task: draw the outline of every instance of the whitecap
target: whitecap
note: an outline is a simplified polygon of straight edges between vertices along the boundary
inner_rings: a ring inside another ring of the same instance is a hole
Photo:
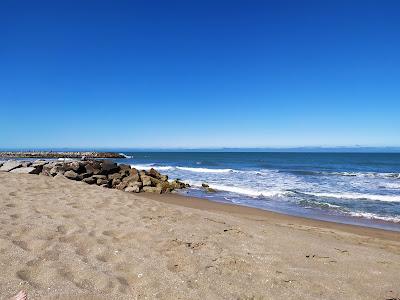
[[[370,219],[381,220],[391,222],[400,223],[400,217],[384,216],[372,213],[362,212],[349,212],[349,216],[350,215],[354,217],[360,217]]]
[[[201,173],[222,173],[235,172],[235,170],[231,169],[220,169],[202,168],[185,167],[181,167],[179,166],[175,168],[181,170],[185,171]]]
[[[400,196],[396,195],[378,195],[372,194],[350,193],[325,193],[321,192],[321,193],[317,192],[313,193],[308,192],[304,192],[303,194],[312,195],[310,196],[324,197],[342,199],[347,199],[368,200],[378,201],[393,202],[400,202]]]

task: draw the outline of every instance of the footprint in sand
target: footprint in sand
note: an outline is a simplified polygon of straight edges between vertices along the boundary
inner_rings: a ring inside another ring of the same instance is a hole
[[[30,251],[30,248],[29,250],[27,242],[20,240],[13,240],[12,243],[17,246],[26,251]]]

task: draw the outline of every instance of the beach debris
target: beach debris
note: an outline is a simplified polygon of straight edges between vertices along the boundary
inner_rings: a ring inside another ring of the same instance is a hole
[[[53,177],[61,177],[90,184],[95,184],[107,188],[112,188],[134,193],[144,192],[161,194],[164,193],[169,193],[177,189],[183,189],[189,187],[189,185],[179,180],[168,181],[168,176],[160,173],[153,168],[148,171],[144,170],[138,170],[126,164],[118,164],[110,160],[91,160],[86,157],[85,160],[67,160],[47,161],[43,160],[31,161],[19,161],[11,160],[3,162],[0,168],[1,171],[14,173],[37,174]]]

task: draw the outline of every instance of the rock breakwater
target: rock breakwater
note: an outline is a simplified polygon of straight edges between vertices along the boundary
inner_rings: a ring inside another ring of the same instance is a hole
[[[33,174],[49,176],[53,177],[58,176],[63,176],[71,180],[82,181],[88,184],[95,184],[107,188],[113,188],[129,192],[137,193],[141,192],[162,193],[168,193],[174,190],[188,187],[189,185],[177,180],[169,181],[168,176],[160,173],[156,169],[151,169],[147,171],[137,169],[125,164],[118,164],[110,160],[77,160],[65,162],[66,161],[55,161],[37,160],[32,162],[28,161],[20,161],[8,160],[10,161],[0,162],[0,172],[4,172]]]
[[[89,159],[110,158],[122,158],[126,157],[122,154],[113,152],[105,152],[83,151],[10,151],[6,152],[2,151],[4,152],[0,152],[0,158],[80,158],[84,157]]]

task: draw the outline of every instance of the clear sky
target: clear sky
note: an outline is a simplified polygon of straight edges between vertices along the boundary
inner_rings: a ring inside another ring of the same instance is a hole
[[[284,1],[187,0],[177,1],[142,1],[2,0],[0,9],[0,147],[197,147],[330,146],[341,145],[400,146],[400,1],[333,1]]]

